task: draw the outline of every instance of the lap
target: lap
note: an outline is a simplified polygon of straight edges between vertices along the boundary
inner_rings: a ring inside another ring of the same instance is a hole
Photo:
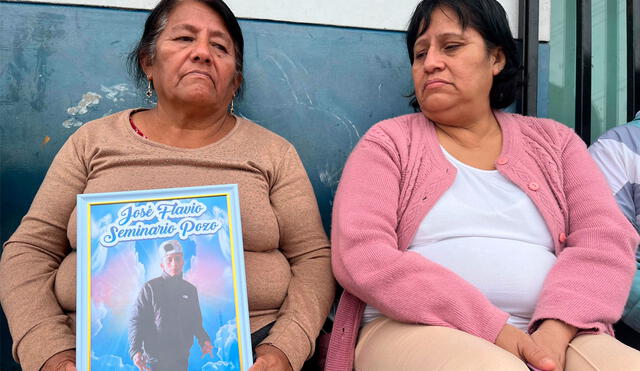
[[[355,370],[373,371],[378,370],[414,370],[455,371],[463,370],[470,371],[492,370],[499,371],[524,371],[528,370],[525,364],[515,356],[499,347],[483,339],[458,330],[445,327],[401,323],[385,318],[380,318],[368,324],[363,328],[356,348],[355,359]]]
[[[565,371],[617,371],[640,370],[640,352],[622,343],[609,335],[603,334],[598,335],[581,335],[576,337],[570,344],[566,354],[566,360]]]
[[[368,371],[387,370],[409,371],[414,370],[447,371],[482,371],[487,370],[524,371],[528,370],[524,362],[496,345],[483,339],[452,328],[401,323],[387,318],[379,318],[362,328],[355,352],[355,369]],[[567,349],[565,371],[619,371],[640,370],[640,352],[625,345],[609,335],[580,335],[573,340]]]

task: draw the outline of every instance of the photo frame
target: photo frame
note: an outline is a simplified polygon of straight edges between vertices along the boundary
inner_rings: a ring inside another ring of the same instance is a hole
[[[151,370],[248,370],[252,363],[252,357],[238,190],[236,184],[77,195],[77,284],[76,353],[78,369],[88,371],[117,370],[138,371],[142,365]]]

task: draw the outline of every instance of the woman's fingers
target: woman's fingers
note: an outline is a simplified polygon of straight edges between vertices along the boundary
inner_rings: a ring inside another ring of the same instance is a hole
[[[552,358],[550,354],[534,342],[528,336],[524,341],[520,342],[518,348],[522,358],[532,366],[540,370],[545,371],[552,371],[556,369],[556,365]]]
[[[259,357],[258,357],[254,363],[250,368],[249,371],[267,371],[267,364],[265,360],[263,358]]]

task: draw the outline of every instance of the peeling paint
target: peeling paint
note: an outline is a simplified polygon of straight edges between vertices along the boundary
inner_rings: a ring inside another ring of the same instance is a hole
[[[115,103],[121,102],[125,101],[125,97],[130,96],[135,96],[136,94],[130,91],[128,84],[124,83],[120,83],[122,84],[117,84],[109,87],[105,86],[101,86],[101,91],[105,94],[105,98]]]
[[[66,128],[77,127],[82,126],[84,123],[76,118],[74,117],[73,117],[66,120],[62,123],[62,126]]]
[[[332,169],[333,166],[326,165],[328,166],[319,172],[318,175],[321,183],[330,188],[337,186],[339,182],[342,170],[342,169],[338,170]]]
[[[76,106],[67,108],[67,113],[74,116],[77,115],[85,115],[88,111],[88,107],[96,105],[100,102],[101,95],[92,92],[88,92],[83,94],[82,98]]]
[[[84,122],[77,118],[79,116],[87,114],[92,107],[96,106],[106,100],[111,101],[117,108],[122,102],[126,102],[130,97],[136,97],[135,93],[131,91],[129,85],[126,83],[122,83],[109,86],[101,85],[100,89],[102,94],[90,91],[82,95],[81,99],[76,106],[74,106],[67,108],[67,114],[71,116],[66,119],[62,124],[63,127],[68,128],[78,127],[84,125]],[[113,108],[110,108],[102,117],[109,115],[113,112]]]

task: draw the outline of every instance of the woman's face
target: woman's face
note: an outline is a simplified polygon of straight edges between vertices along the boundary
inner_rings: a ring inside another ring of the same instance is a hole
[[[186,1],[180,3],[169,15],[167,24],[159,36],[157,41],[154,59],[145,61],[143,68],[148,77],[152,79],[158,98],[158,104],[171,105],[178,107],[197,106],[226,109],[241,81],[241,76],[236,73],[236,59],[233,41],[220,16],[204,4],[194,1]]]
[[[494,76],[498,74],[504,66],[504,54],[498,49],[489,52],[482,37],[475,29],[468,27],[463,30],[455,13],[446,8],[432,12],[429,28],[414,43],[414,60],[412,72],[417,100],[423,113],[429,118],[437,122],[455,122],[459,119],[465,119],[461,115],[472,115],[484,110],[490,109],[489,96]]]

